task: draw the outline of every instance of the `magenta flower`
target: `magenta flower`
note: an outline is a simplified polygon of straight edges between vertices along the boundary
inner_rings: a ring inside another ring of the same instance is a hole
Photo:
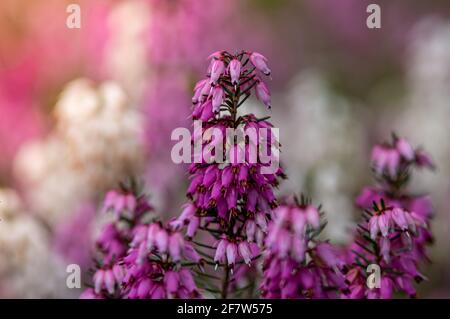
[[[254,52],[250,54],[250,60],[255,67],[260,71],[266,75],[270,75],[271,71],[268,67],[267,64],[267,59],[262,55],[256,52]]]
[[[105,211],[112,210],[117,217],[125,211],[132,212],[136,209],[136,198],[131,194],[127,194],[116,190],[112,190],[107,193],[105,197],[104,203],[104,207]]]
[[[343,292],[344,296],[350,298],[391,298],[394,292],[401,292],[411,297],[416,295],[414,284],[426,279],[419,270],[420,265],[428,259],[426,247],[432,240],[429,224],[433,213],[431,202],[428,195],[414,196],[405,192],[413,166],[421,166],[420,157],[423,151],[414,150],[406,140],[394,136],[394,141],[392,145],[378,145],[374,147],[372,160],[376,162],[379,187],[365,188],[358,197],[356,202],[358,206],[365,210],[365,220],[360,224],[349,254],[349,263],[354,263],[346,275],[352,277],[347,292]],[[355,270],[359,267],[363,268],[370,264],[377,264],[381,269],[381,287],[370,289],[365,285],[366,275]],[[391,154],[396,153],[397,159],[394,166],[386,158],[386,153]],[[387,167],[389,174],[379,174],[385,169],[379,167]],[[425,166],[432,168],[431,162]]]
[[[223,100],[223,89],[219,86],[218,86],[212,89],[212,108],[214,113],[217,113],[219,110]]]
[[[224,72],[225,68],[225,65],[223,61],[219,59],[215,59],[212,61],[210,79],[210,83],[216,85],[220,77]]]
[[[257,98],[265,104],[268,109],[272,108],[271,107],[271,98],[270,93],[265,83],[261,81],[256,84],[256,94]]]
[[[194,154],[195,163],[190,166],[189,171],[191,178],[187,193],[190,202],[179,217],[170,223],[177,229],[184,228],[188,239],[194,239],[200,230],[210,234],[210,241],[207,245],[214,249],[210,258],[216,269],[227,273],[228,280],[241,274],[240,265],[245,264],[252,266],[264,243],[264,237],[268,230],[268,222],[273,208],[278,205],[273,190],[284,176],[281,168],[272,173],[264,173],[264,168],[270,165],[261,162],[260,155],[255,151],[263,142],[268,150],[272,142],[276,142],[275,137],[270,130],[273,126],[265,119],[258,119],[252,114],[238,115],[238,107],[254,92],[264,104],[270,106],[270,91],[260,77],[262,72],[268,74],[268,70],[265,58],[256,53],[252,55],[243,51],[234,55],[225,51],[218,51],[211,56],[210,75],[209,81],[199,81],[194,90],[192,119],[200,118],[204,121],[202,130],[194,132],[193,143],[201,141],[203,148],[216,145],[217,139],[205,139],[204,132],[209,129],[216,129],[223,134],[223,145],[231,145],[224,153],[222,162],[218,160],[217,154]],[[226,133],[229,128],[241,128],[245,131],[254,129],[255,135],[249,137],[249,144],[230,143],[226,138]],[[204,105],[211,105],[211,111],[204,117],[204,112],[199,110]],[[269,131],[265,139],[259,139],[259,133],[263,128]],[[228,293],[228,286],[220,293],[225,297]]]
[[[121,265],[116,264],[112,268],[102,269],[97,270],[93,278],[95,287],[94,290],[95,294],[100,294],[104,290],[110,295],[114,294],[116,289],[119,289],[124,277],[124,271]]]
[[[266,239],[266,247],[263,270],[262,297],[267,298],[319,298],[336,297],[339,291],[346,287],[341,269],[346,265],[341,251],[329,243],[317,241],[315,237],[320,233],[320,215],[319,210],[310,204],[303,196],[300,203],[295,197],[295,202],[287,205],[283,205],[274,210]]]
[[[107,299],[102,296],[103,295],[96,294],[93,288],[89,288],[85,290],[80,294],[80,299]]]
[[[241,74],[241,69],[242,65],[240,61],[238,59],[234,59],[230,61],[229,66],[229,72],[232,84],[235,85],[239,83],[239,79]]]
[[[424,167],[433,168],[434,166],[430,157],[420,150],[414,150],[409,142],[405,139],[394,136],[391,144],[386,143],[373,146],[371,159],[377,174],[382,174],[386,171],[390,177],[393,178],[398,174],[404,172],[406,168],[413,164],[414,164],[420,167]]]
[[[182,257],[188,258],[188,259],[192,258],[194,262],[198,262],[200,259],[193,249],[189,248],[190,244],[185,242],[184,238],[178,231],[163,227],[161,223],[154,223],[147,225],[139,225],[134,232],[134,236],[130,244],[130,247],[137,250],[137,262],[140,264],[144,263],[148,254],[156,252],[160,254],[170,257],[172,261],[176,263],[180,261]]]
[[[190,177],[186,193],[188,201],[182,208],[180,215],[166,223],[156,220],[146,199],[134,184],[109,192],[105,199],[104,210],[113,212],[116,218],[104,227],[97,241],[96,269],[92,286],[82,294],[82,298],[202,298],[203,289],[222,298],[259,294],[263,298],[342,298],[359,299],[390,298],[399,292],[413,298],[416,294],[415,284],[427,279],[420,270],[424,261],[429,261],[427,247],[432,240],[430,225],[433,209],[428,195],[410,195],[405,190],[413,167],[433,167],[431,158],[422,151],[413,149],[407,140],[394,136],[392,143],[377,144],[372,151],[372,161],[378,186],[364,188],[356,201],[357,206],[364,210],[363,218],[356,229],[352,243],[346,247],[340,247],[318,237],[327,223],[322,220],[324,213],[304,196],[278,200],[274,191],[285,176],[281,167],[267,171],[271,164],[263,160],[268,157],[256,150],[267,149],[267,156],[280,150],[279,142],[268,118],[258,118],[252,114],[239,114],[239,107],[254,93],[267,107],[271,106],[269,89],[260,77],[270,74],[265,57],[257,53],[217,51],[210,56],[211,62],[207,77],[195,85],[192,101],[192,119],[204,121],[200,127],[195,125],[191,141],[193,146],[202,146],[200,151],[194,147],[193,162],[188,169]],[[368,267],[377,265],[381,270],[376,287],[368,286]],[[241,127],[246,136],[239,144],[239,136],[227,136],[227,132]],[[260,289],[253,289],[260,278]],[[225,149],[216,149],[217,145],[226,145]],[[262,264],[262,278],[257,266]],[[222,133],[213,137],[211,131]]]
[[[125,262],[129,263],[127,273],[124,280],[123,287],[123,298],[136,299],[160,299],[179,298],[183,299],[194,298],[199,298],[200,296],[191,273],[188,269],[184,268],[177,270],[169,268],[168,270],[165,265],[154,262],[139,266],[134,265],[131,258]]]
[[[291,254],[292,258],[300,262],[304,260],[305,256],[307,239],[306,234],[307,229],[312,228],[318,229],[320,225],[320,218],[318,209],[310,205],[296,205],[290,206],[279,206],[273,213],[273,221],[269,227],[268,235],[266,238],[266,247],[281,258]]]
[[[184,240],[183,236],[177,231],[165,227],[160,223],[154,223],[147,225],[140,225],[136,232],[130,245],[131,249],[123,260],[126,268],[126,274],[124,278],[122,293],[125,298],[151,299],[174,298],[196,298],[200,296],[193,279],[190,270],[179,266],[182,258],[186,258],[195,264],[200,263],[200,258],[198,254],[192,246]]]
[[[185,269],[181,263],[183,259],[200,266],[201,259],[196,250],[186,241],[178,230],[182,225],[172,224],[166,227],[160,222],[144,223],[151,215],[151,206],[143,195],[137,195],[136,187],[132,185],[131,187],[122,187],[121,191],[112,191],[107,193],[104,206],[107,210],[112,210],[116,217],[115,221],[106,225],[97,240],[97,245],[100,255],[98,262],[98,268],[93,277],[93,283],[94,289],[88,289],[79,297],[86,298],[195,298],[200,296],[189,269]],[[192,213],[191,206],[186,206],[181,221],[183,223],[190,218]],[[134,203],[131,207],[127,202]]]
[[[406,160],[411,161],[413,160],[415,156],[414,151],[412,147],[409,142],[405,139],[403,138],[401,138],[397,140],[396,144],[396,148],[400,155],[406,159]]]

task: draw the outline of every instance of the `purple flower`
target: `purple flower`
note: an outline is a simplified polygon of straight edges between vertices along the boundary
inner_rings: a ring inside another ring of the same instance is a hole
[[[190,243],[186,242],[179,230],[187,221],[192,222],[195,212],[195,206],[186,204],[178,224],[173,221],[167,227],[159,222],[145,223],[143,218],[149,216],[145,214],[151,206],[146,202],[145,197],[134,197],[137,198],[134,210],[130,215],[130,219],[117,219],[113,222],[105,226],[97,241],[97,245],[102,258],[99,262],[99,266],[93,277],[94,289],[88,289],[80,297],[85,298],[151,298],[155,299],[166,298],[199,298],[200,294],[197,289],[189,269],[185,269],[180,261],[185,260],[191,263],[200,265],[201,259]],[[127,190],[126,194],[134,194]]]
[[[399,173],[405,171],[412,163],[420,167],[434,168],[434,165],[429,155],[420,150],[414,150],[409,142],[405,139],[394,136],[393,141],[391,144],[386,143],[373,146],[371,159],[377,173],[380,174],[387,172],[392,179]]]
[[[100,269],[96,271],[93,278],[94,284],[94,290],[95,294],[100,295],[101,293],[105,293],[109,295],[113,295],[118,287],[119,289],[124,276],[124,272],[122,266],[116,264],[111,268]]]
[[[394,136],[394,141],[392,145],[386,144],[374,146],[372,159],[377,169],[376,173],[379,187],[365,188],[357,198],[357,205],[365,210],[365,219],[360,223],[354,240],[349,249],[347,263],[354,266],[376,264],[380,267],[382,276],[380,288],[369,288],[364,284],[368,276],[359,272],[357,276],[353,276],[354,268],[350,267],[345,278],[354,278],[348,282],[348,286],[342,293],[344,297],[353,298],[392,298],[393,292],[404,293],[413,298],[416,293],[413,282],[419,282],[426,279],[419,270],[421,263],[429,260],[426,251],[426,247],[430,242],[429,220],[432,216],[432,206],[427,195],[416,196],[410,195],[405,191],[413,165],[421,166],[419,158],[421,151],[415,151],[406,140]],[[398,159],[393,166],[390,156],[395,153]]]
[[[201,111],[200,120],[205,121],[207,121],[213,118],[214,116],[213,105],[211,100],[207,100],[207,101],[203,103],[200,107],[201,107]]]
[[[250,60],[255,67],[260,71],[266,75],[270,75],[271,71],[268,67],[267,64],[267,58],[266,58],[262,55],[256,52],[254,52],[250,54]]]
[[[372,153],[372,161],[375,167],[378,174],[380,174],[386,169],[392,177],[397,173],[398,167],[400,163],[400,157],[398,151],[395,149],[388,148],[383,146],[378,146],[378,145],[373,148]]]
[[[264,103],[269,110],[271,107],[271,97],[270,92],[267,86],[263,81],[259,81],[256,85],[255,91],[256,89],[256,95],[259,100]]]
[[[194,88],[194,95],[192,99],[192,103],[195,105],[196,104],[201,100],[203,93],[203,89],[208,82],[207,79],[203,79],[199,81],[198,81]]]
[[[252,252],[251,254],[250,248],[248,243],[244,241],[243,241],[239,243],[238,247],[239,255],[243,258],[245,263],[248,265],[250,265],[252,257]]]
[[[112,190],[107,193],[105,197],[104,203],[104,207],[105,211],[112,210],[117,217],[117,218],[124,212],[132,212],[136,209],[137,201],[134,195],[125,193],[116,190]]]
[[[397,140],[396,144],[396,148],[400,155],[404,157],[406,160],[411,161],[413,160],[415,155],[414,152],[414,151],[411,145],[406,139],[402,138],[401,138]]]
[[[380,295],[381,298],[384,299],[390,299],[392,298],[393,290],[393,284],[392,280],[388,277],[387,276],[383,276],[381,280]]]
[[[423,167],[431,169],[434,169],[435,167],[434,161],[432,159],[430,155],[426,153],[421,150],[417,150],[415,153],[415,160],[417,164],[419,167]]]
[[[233,59],[229,64],[229,70],[231,81],[232,84],[235,85],[239,83],[239,81],[241,70],[241,62],[237,59]]]
[[[217,86],[212,89],[212,109],[214,113],[217,113],[219,110],[223,100],[223,89],[219,86]]]
[[[394,226],[398,227],[403,231],[410,231],[414,233],[417,225],[423,225],[424,220],[417,215],[418,214],[408,212],[400,208],[396,207],[391,210],[389,209],[381,209],[380,211],[376,211],[369,221],[369,225],[370,237],[375,240],[378,235],[380,231],[383,237],[387,237],[395,231]]]
[[[214,261],[214,262],[219,263],[223,263],[226,253],[228,242],[228,241],[225,237],[218,242],[218,243],[215,254]]]
[[[87,289],[81,293],[80,298],[81,299],[104,299],[106,298],[99,294],[96,294],[94,290],[95,289],[90,288]]]
[[[346,264],[343,251],[328,243],[319,241],[315,238],[314,231],[320,227],[320,215],[319,210],[310,204],[303,196],[300,203],[295,197],[293,203],[285,204],[280,206],[273,212],[266,239],[266,249],[264,253],[262,296],[266,298],[336,298],[340,290],[346,287],[344,276],[342,270]]]
[[[333,268],[337,266],[342,267],[343,265],[342,257],[339,252],[337,248],[332,245],[328,243],[321,243],[315,246],[315,248],[317,255],[328,267]]]
[[[237,245],[234,243],[229,242],[226,247],[226,252],[227,262],[229,266],[233,267],[235,263],[237,256]]]
[[[220,77],[224,72],[225,68],[225,65],[223,61],[219,59],[214,59],[216,60],[213,60],[211,68],[210,83],[213,84],[217,84],[218,81]]]

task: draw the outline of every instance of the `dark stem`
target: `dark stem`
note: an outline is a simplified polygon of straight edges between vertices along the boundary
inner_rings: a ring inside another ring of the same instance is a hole
[[[230,270],[228,266],[228,264],[226,264],[225,267],[224,272],[225,270],[225,275],[224,279],[222,283],[221,296],[222,299],[227,299],[228,293],[229,280]]]
[[[239,93],[239,89],[234,88],[233,91],[232,98],[231,96],[232,106],[230,112],[231,114],[234,128],[236,128],[238,124],[237,117],[237,113],[239,105],[240,94]],[[224,267],[225,275],[222,283],[221,296],[222,299],[226,299],[228,295],[228,292],[230,280],[230,269],[228,265],[228,263],[226,263]],[[229,223],[227,233],[233,228],[234,224],[235,223]]]

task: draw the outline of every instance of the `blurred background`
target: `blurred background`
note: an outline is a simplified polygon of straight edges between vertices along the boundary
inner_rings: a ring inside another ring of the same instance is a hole
[[[360,212],[354,208],[354,199],[363,186],[372,184],[369,157],[372,144],[389,139],[391,132],[407,137],[416,146],[423,146],[435,160],[438,169],[433,173],[425,172],[414,175],[411,192],[430,192],[437,213],[433,223],[436,241],[431,253],[433,263],[424,271],[429,279],[419,290],[420,298],[450,298],[450,146],[450,4],[448,0],[244,0],[32,0],[1,0],[0,5],[0,297],[37,298],[76,298],[82,290],[66,288],[66,265],[78,263],[85,272],[89,270],[94,237],[105,218],[99,208],[104,192],[129,176],[136,176],[144,182],[158,212],[165,218],[177,215],[183,202],[187,183],[185,168],[172,162],[170,132],[178,126],[189,127],[190,102],[194,83],[205,74],[208,54],[221,49],[258,51],[268,57],[273,75],[269,84],[273,95],[272,122],[279,128],[283,150],[281,158],[289,178],[279,190],[280,194],[304,192],[323,204],[329,223],[326,234],[333,242],[346,244]],[[366,8],[371,2],[381,6],[381,29],[368,29]],[[67,6],[72,3],[80,4],[81,29],[66,27]],[[247,109],[259,114],[267,112],[251,100]]]

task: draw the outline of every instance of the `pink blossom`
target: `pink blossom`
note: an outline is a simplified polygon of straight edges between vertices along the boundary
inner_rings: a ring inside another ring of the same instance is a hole
[[[250,54],[250,59],[253,65],[260,71],[266,75],[270,75],[271,71],[268,67],[267,64],[267,58],[266,58],[262,55],[256,52],[254,52]]]
[[[229,64],[229,71],[232,85],[233,84],[238,84],[239,82],[240,75],[241,71],[241,62],[237,59],[233,59]]]
[[[255,91],[256,89],[256,95],[259,100],[265,104],[268,109],[272,108],[271,107],[271,98],[269,89],[263,81],[259,81],[256,85]]]
[[[210,83],[213,84],[217,84],[218,81],[220,77],[223,73],[225,69],[225,65],[223,61],[219,59],[214,59],[216,60],[213,60],[211,68]]]

